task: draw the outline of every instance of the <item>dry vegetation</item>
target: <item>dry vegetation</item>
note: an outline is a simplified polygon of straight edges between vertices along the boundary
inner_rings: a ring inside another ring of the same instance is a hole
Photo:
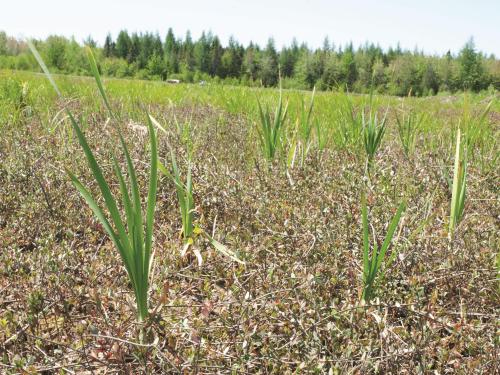
[[[87,185],[97,189],[82,152],[61,109],[67,105],[82,121],[85,133],[116,194],[119,190],[110,161],[111,151],[120,156],[116,127],[98,100],[91,106],[83,94],[68,100],[46,100],[46,108],[34,103],[25,104],[15,122],[6,114],[0,139],[0,373],[187,373],[271,373],[275,374],[316,373],[423,373],[496,373],[499,367],[498,324],[499,171],[495,138],[500,127],[495,107],[488,116],[490,129],[483,148],[470,158],[465,215],[450,243],[447,230],[451,193],[444,170],[453,171],[454,129],[461,112],[430,99],[412,102],[424,112],[432,100],[440,122],[417,136],[414,153],[407,159],[399,140],[393,105],[388,116],[386,132],[367,182],[363,145],[339,148],[332,142],[322,151],[312,147],[303,166],[287,169],[282,158],[266,162],[258,145],[255,123],[257,112],[250,115],[207,103],[167,103],[165,98],[146,103],[150,112],[168,129],[169,137],[159,135],[159,158],[168,164],[168,142],[174,148],[181,170],[186,168],[188,142],[192,148],[192,172],[196,223],[246,261],[243,266],[220,254],[204,240],[197,243],[204,260],[201,268],[191,252],[181,258],[182,240],[175,186],[171,179],[160,176],[154,236],[155,262],[152,270],[149,317],[145,344],[138,344],[134,298],[118,253],[104,230],[71,183],[64,168],[73,171]],[[380,243],[400,201],[407,205],[390,252],[395,259],[376,282],[375,297],[368,303],[362,302],[362,255],[361,192],[366,189],[371,222]],[[149,150],[145,113],[117,96],[111,95],[111,106],[122,111],[125,136],[137,168],[143,192],[147,189]],[[191,123],[190,138],[181,130]],[[142,96],[135,94],[131,101],[140,101]]]

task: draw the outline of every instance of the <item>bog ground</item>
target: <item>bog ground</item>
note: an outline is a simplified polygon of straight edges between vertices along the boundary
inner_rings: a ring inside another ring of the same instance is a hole
[[[266,158],[258,138],[261,125],[257,100],[274,112],[279,99],[279,90],[207,85],[169,85],[143,81],[104,80],[106,91],[118,119],[110,118],[93,79],[55,76],[65,98],[59,99],[43,75],[2,71],[0,81],[0,373],[60,373],[260,373],[289,374],[312,373],[423,373],[495,373],[499,367],[498,331],[499,307],[499,154],[500,106],[497,94],[440,96],[419,99],[374,96],[370,107],[382,119],[387,109],[387,127],[371,166],[367,168],[361,113],[368,117],[369,96],[334,93],[315,93],[309,138],[300,131],[301,118],[311,99],[311,92],[283,91],[283,103],[289,102],[275,157]],[[113,170],[112,155],[125,167],[117,130],[121,128],[133,161],[142,195],[147,193],[150,153],[146,109],[167,131],[157,133],[159,160],[170,170],[172,147],[184,179],[191,158],[195,224],[246,263],[241,265],[215,249],[205,237],[199,237],[184,256],[181,219],[174,181],[160,173],[153,239],[154,259],[150,275],[149,312],[142,345],[139,341],[134,294],[118,251],[98,220],[72,184],[66,170],[73,172],[104,203],[65,110],[67,106],[76,117],[116,197],[121,191]],[[400,202],[407,205],[373,287],[373,298],[363,302],[363,250],[362,193],[367,197],[370,244],[382,243]],[[448,234],[457,127],[467,136],[467,183],[464,213],[452,235]],[[415,120],[414,143],[398,131],[398,124],[413,113]],[[193,249],[201,253],[202,266]]]

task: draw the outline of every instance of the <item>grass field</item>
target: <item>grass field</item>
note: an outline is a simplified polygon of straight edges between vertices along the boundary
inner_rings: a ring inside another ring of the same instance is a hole
[[[335,373],[494,373],[499,367],[499,164],[500,105],[497,94],[438,96],[418,99],[316,92],[310,117],[311,92],[283,90],[283,105],[289,104],[277,136],[276,153],[270,158],[261,147],[262,128],[258,99],[272,122],[280,94],[278,90],[210,85],[170,85],[158,82],[103,80],[115,117],[110,117],[93,78],[55,76],[64,98],[59,98],[43,75],[0,70],[0,373],[273,373],[278,374]],[[175,179],[159,174],[153,241],[154,258],[149,283],[149,316],[140,327],[136,321],[134,294],[118,251],[102,226],[73,185],[66,170],[73,172],[96,195],[98,204],[104,205],[65,108],[71,109],[117,198],[121,191],[113,169],[112,154],[125,167],[118,134],[121,129],[137,171],[138,185],[144,197],[148,189],[151,150],[146,110],[167,132],[157,131],[159,160],[171,171],[171,148],[178,165],[182,185],[190,165],[194,209],[190,211],[194,229],[186,239]],[[365,275],[365,255],[381,247],[400,203],[403,212],[371,285]],[[451,230],[450,216],[455,170],[465,169],[466,196],[463,212]],[[375,133],[386,127],[368,162],[368,123]],[[466,160],[455,163],[457,130],[460,126]],[[241,263],[222,253],[210,240],[224,245]]]

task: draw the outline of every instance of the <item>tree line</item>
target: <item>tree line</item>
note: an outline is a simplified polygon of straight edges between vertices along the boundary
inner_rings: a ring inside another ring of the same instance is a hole
[[[123,29],[115,38],[108,34],[103,45],[99,46],[90,37],[81,44],[74,39],[55,35],[34,42],[53,72],[84,75],[90,74],[82,45],[89,45],[95,50],[101,72],[110,77],[147,79],[154,80],[178,79],[184,82],[215,81],[252,86],[277,86],[280,76],[284,88],[331,90],[343,90],[362,93],[372,91],[402,96],[409,95],[421,96],[465,90],[478,91],[489,89],[500,90],[500,61],[493,55],[487,56],[476,50],[473,40],[468,40],[458,54],[428,55],[418,50],[404,50],[399,47],[384,49],[370,42],[356,48],[351,43],[338,47],[326,37],[321,48],[313,49],[295,39],[290,44],[278,50],[271,38],[264,47],[251,42],[246,47],[233,38],[224,46],[216,35],[203,32],[197,41],[193,39],[189,30],[183,38],[178,38],[170,27],[164,39],[157,33],[131,33]],[[4,32],[0,32],[0,69],[38,70],[37,63],[30,54],[24,41],[9,36]]]

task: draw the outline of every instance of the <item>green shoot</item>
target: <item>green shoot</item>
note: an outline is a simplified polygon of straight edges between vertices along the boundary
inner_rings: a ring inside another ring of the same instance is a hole
[[[185,183],[183,182],[175,154],[169,144],[172,164],[172,171],[168,170],[163,163],[159,162],[159,167],[160,172],[169,178],[175,184],[182,225],[183,248],[181,254],[183,257],[191,247],[196,257],[197,257],[199,266],[202,266],[202,257],[200,251],[194,246],[198,236],[203,235],[213,247],[222,254],[239,263],[244,264],[234,253],[225,246],[214,239],[199,227],[194,225],[194,215],[196,211],[193,195],[193,186],[191,172],[191,160],[188,160],[188,166]],[[167,135],[168,133],[163,126],[160,125],[158,121],[151,116],[149,116],[150,121],[160,130]]]
[[[105,201],[105,205],[112,219],[114,225],[114,229],[108,221],[104,213],[90,193],[72,173],[68,172],[73,183],[84,198],[104,227],[113,241],[120,254],[123,261],[135,293],[138,312],[138,321],[142,323],[148,314],[148,301],[149,275],[152,262],[151,252],[152,248],[153,226],[157,184],[157,145],[154,130],[149,123],[151,155],[149,187],[147,201],[145,227],[142,212],[140,194],[134,167],[124,140],[120,133],[120,140],[127,162],[127,168],[131,186],[127,185],[117,161],[113,161],[116,175],[119,181],[120,189],[126,220],[126,227],[120,216],[116,202],[97,162],[82,132],[72,117],[73,127],[86,156],[92,172],[98,184]]]
[[[175,154],[173,150],[169,145],[172,167],[172,171],[169,171],[160,161],[159,166],[160,172],[169,178],[175,184],[177,199],[178,201],[182,225],[181,232],[184,244],[182,255],[186,252],[193,243],[195,206],[194,205],[192,180],[191,175],[191,161],[188,159],[188,164],[186,178],[186,183],[182,181],[180,172]],[[166,134],[168,134],[164,127],[159,124],[152,116],[148,116],[156,127]]]
[[[311,138],[314,125],[312,121],[312,114],[314,103],[315,89],[314,87],[311,97],[310,105],[306,107],[303,97],[300,108],[300,112],[297,117],[295,127],[291,133],[291,140],[288,142],[289,146],[287,158],[287,168],[290,169],[294,167],[296,158],[298,153],[300,160],[300,166],[303,166],[308,153],[312,144]],[[320,132],[318,121],[316,124],[316,130]]]
[[[116,117],[110,106],[107,96],[105,93],[104,89],[95,58],[90,47],[88,46],[85,47],[88,60],[90,65],[91,71],[95,79],[98,89],[107,109],[112,117],[114,118]]]
[[[274,116],[273,118],[270,111],[266,106],[265,110],[263,109],[259,99],[257,99],[260,118],[260,128],[258,128],[259,136],[264,157],[269,161],[273,160],[277,151],[281,144],[282,129],[285,123],[288,107],[288,102],[283,106],[282,94],[282,90],[280,86],[280,91],[278,104],[275,110]]]
[[[336,135],[335,140],[338,145],[344,149],[353,145],[357,145],[362,134],[363,124],[362,117],[359,112],[356,112],[352,100],[349,96],[346,96],[345,103],[338,108],[335,112],[338,125],[338,135]]]
[[[137,309],[138,320],[141,324],[148,317],[148,301],[149,279],[153,257],[152,252],[154,214],[156,203],[157,181],[157,139],[152,123],[148,121],[151,155],[149,178],[149,187],[147,197],[147,202],[144,219],[141,204],[141,197],[137,180],[137,174],[125,142],[121,134],[119,134],[121,146],[126,159],[129,182],[128,187],[118,162],[113,157],[114,170],[119,183],[120,191],[125,217],[122,219],[117,203],[105,178],[103,172],[90,148],[86,138],[70,110],[66,109],[75,133],[87,159],[91,171],[103,197],[107,213],[101,208],[92,194],[73,173],[67,171],[70,179],[101,223],[112,240],[120,255],[135,294]],[[111,114],[112,113],[99,76],[91,50],[88,50],[89,62],[100,92]],[[30,47],[49,80],[60,96],[61,94],[40,56],[33,45],[29,43]]]
[[[410,110],[409,114],[403,114],[401,120],[396,112],[396,118],[399,138],[401,142],[403,149],[404,153],[407,158],[413,153],[415,146],[416,137],[420,129],[424,117],[423,115],[419,115],[414,112]]]
[[[369,226],[366,199],[364,193],[362,196],[362,215],[363,237],[363,286],[362,299],[367,302],[372,299],[374,292],[374,285],[376,277],[380,269],[382,262],[391,243],[396,229],[398,227],[401,215],[405,208],[403,201],[399,206],[398,209],[390,224],[384,240],[380,248],[378,248],[377,240],[375,239],[373,243],[373,248],[370,254]]]
[[[491,110],[493,104],[493,100],[488,103],[477,117],[471,109],[469,94],[464,94],[463,114],[462,115],[461,122],[464,126],[464,135],[466,142],[467,149],[474,153],[477,146],[482,151],[486,142],[484,141],[493,135],[489,126],[488,116]]]
[[[195,210],[194,201],[192,191],[191,164],[190,160],[188,160],[188,164],[185,184],[182,182],[175,154],[171,149],[172,173],[167,174],[174,183],[178,200],[182,223],[182,234],[185,246],[191,245],[193,240],[193,228],[194,230],[193,222]]]
[[[450,239],[452,237],[457,225],[461,220],[463,216],[465,204],[466,192],[467,166],[467,145],[462,145],[460,128],[458,129],[457,134],[455,155],[454,168],[450,214],[449,233]]]
[[[316,118],[314,122],[314,126],[316,131],[317,144],[318,150],[322,151],[326,148],[328,137],[326,126],[318,119]]]
[[[367,155],[367,159],[368,169],[370,169],[374,158],[380,146],[383,137],[385,133],[386,125],[387,110],[382,120],[380,122],[378,119],[377,112],[373,113],[372,108],[370,108],[369,116],[367,120],[364,113],[362,113],[363,131],[363,137],[365,149]]]
[[[299,126],[299,122],[297,121],[294,129],[292,129],[291,134],[291,138],[288,142],[289,146],[288,151],[286,165],[287,169],[292,169],[294,166],[297,153],[297,151],[299,148],[299,139],[298,141],[299,134],[298,136],[299,131],[298,126]]]
[[[299,118],[299,132],[301,140],[300,143],[301,167],[304,163],[311,146],[311,138],[313,126],[312,119],[312,115],[314,104],[315,90],[315,86],[311,95],[311,99],[308,107],[307,108],[303,100],[302,101],[301,110]]]

